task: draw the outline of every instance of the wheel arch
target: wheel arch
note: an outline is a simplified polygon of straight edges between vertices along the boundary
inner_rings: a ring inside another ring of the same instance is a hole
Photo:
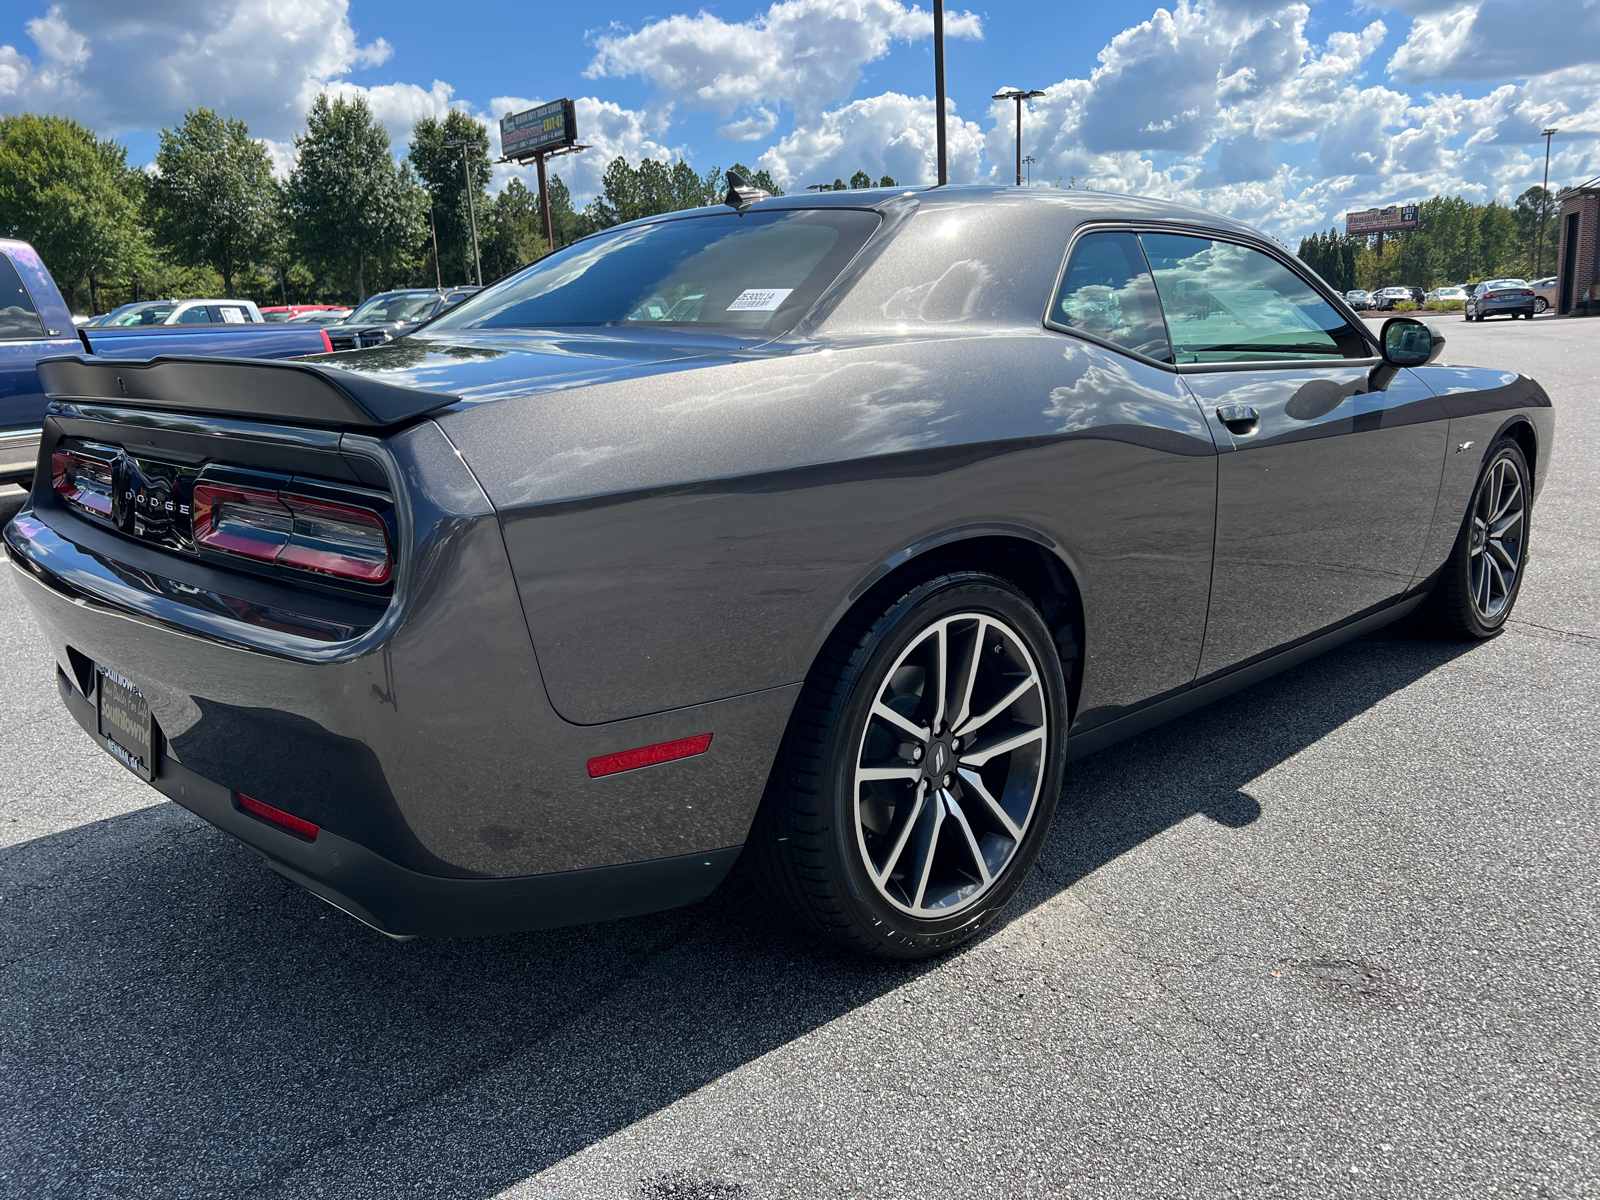
[[[1538,436],[1533,424],[1526,416],[1517,416],[1508,421],[1496,435],[1495,441],[1508,436],[1517,442],[1527,462],[1530,481],[1538,480]]]
[[[959,527],[930,536],[892,555],[864,575],[835,612],[813,650],[813,662],[841,623],[863,607],[885,608],[908,589],[939,575],[961,570],[983,571],[1004,578],[1020,589],[1039,610],[1053,636],[1067,687],[1070,722],[1077,709],[1086,637],[1082,591],[1075,573],[1055,540],[1024,526],[996,524]]]

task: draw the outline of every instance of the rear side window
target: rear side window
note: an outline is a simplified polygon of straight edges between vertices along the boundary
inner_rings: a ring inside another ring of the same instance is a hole
[[[45,336],[41,320],[15,266],[6,254],[0,253],[0,339],[39,339]]]
[[[679,326],[773,337],[791,328],[858,252],[881,221],[873,212],[835,209],[726,213],[658,221],[592,237],[551,255],[473,297],[432,324],[434,330],[510,329],[574,326]]]
[[[1052,324],[1095,337],[1162,362],[1173,361],[1152,278],[1137,239],[1131,233],[1107,232],[1085,235],[1073,248],[1052,311]]]
[[[213,322],[206,305],[197,305],[186,309],[179,313],[176,323],[180,325],[201,324],[208,324]]]
[[[1163,308],[1176,364],[1279,360],[1361,358],[1371,353],[1361,334],[1305,281],[1273,257],[1248,247],[1207,238],[1161,233],[1139,234]]]

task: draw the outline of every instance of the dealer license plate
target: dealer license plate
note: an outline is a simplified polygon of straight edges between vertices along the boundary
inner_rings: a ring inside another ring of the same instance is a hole
[[[135,684],[102,665],[98,669],[98,729],[108,751],[143,780],[151,782],[155,739],[154,723],[148,702]]]

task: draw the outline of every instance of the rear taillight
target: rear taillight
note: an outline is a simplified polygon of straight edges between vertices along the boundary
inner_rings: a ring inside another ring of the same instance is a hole
[[[108,518],[112,515],[115,486],[113,462],[83,451],[56,449],[52,455],[52,486],[54,491],[69,503],[89,513]]]
[[[321,333],[325,348],[325,352],[332,353],[333,349],[332,343],[326,328],[319,328],[319,332]]]
[[[375,511],[284,490],[275,491],[202,479],[194,485],[192,504],[194,542],[201,546],[260,562],[299,569],[366,584],[382,584],[390,578],[391,560],[387,526]]]

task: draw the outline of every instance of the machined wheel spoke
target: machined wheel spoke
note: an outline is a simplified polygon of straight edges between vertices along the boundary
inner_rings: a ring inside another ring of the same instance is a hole
[[[1044,726],[1034,726],[972,751],[959,755],[959,761],[962,766],[975,768],[985,766],[991,759],[1019,748],[1032,742],[1042,740],[1045,734]]]
[[[886,857],[881,871],[875,871],[875,881],[881,886],[891,874],[922,814],[929,794],[924,786],[918,786],[915,806],[910,816],[904,823],[889,853]],[[868,867],[872,869],[869,859]]]
[[[973,690],[981,662],[988,622],[980,618],[974,635],[971,654],[965,670],[955,711],[950,723],[953,730],[961,730],[969,715]]]
[[[925,742],[929,735],[929,730],[918,726],[908,718],[881,702],[872,705],[871,714],[886,722],[919,743]]]
[[[1491,527],[1502,518],[1515,506],[1520,499],[1521,491],[1520,483],[1513,478],[1510,487],[1506,489],[1492,508],[1488,521]]]
[[[1497,562],[1500,567],[1509,572],[1515,572],[1517,565],[1516,561],[1505,549],[1499,540],[1492,537],[1485,545],[1489,552]]]
[[[1486,568],[1485,574],[1487,583],[1485,590],[1486,602],[1484,608],[1486,615],[1490,611],[1489,604],[1493,602],[1497,584],[1499,596],[1503,598],[1507,593],[1506,578],[1499,565],[1492,556],[1486,554],[1483,560]]]
[[[1487,613],[1489,608],[1489,591],[1490,585],[1488,556],[1480,556],[1477,563],[1478,569],[1477,575],[1473,582],[1473,590],[1474,600],[1480,612]]]
[[[946,710],[946,699],[948,672],[948,621],[939,625],[934,638],[935,648],[935,661],[933,670],[930,674],[929,685],[933,690],[936,706],[932,721],[932,729],[937,732],[942,728]]]
[[[923,775],[920,767],[908,765],[892,767],[861,767],[857,769],[856,776],[858,783],[873,781],[896,780],[915,781]]]
[[[1037,674],[1031,674],[1000,701],[983,713],[967,720],[965,724],[957,728],[957,734],[963,737],[981,728],[1014,704],[1038,682]]]
[[[977,772],[962,768],[959,772],[965,791],[971,791],[984,803],[996,820],[1000,822],[1010,837],[1015,841],[1020,841],[1023,832],[1022,827],[1018,826],[986,787]]]
[[[977,869],[980,883],[985,886],[989,884],[991,877],[989,870],[973,832],[960,806],[949,794],[945,793],[944,802],[949,815],[953,818],[962,833],[964,841]]]
[[[931,809],[932,813],[932,828],[928,833],[925,841],[919,848],[920,852],[912,908],[917,909],[923,908],[925,895],[946,811],[941,800],[936,797]]]
[[[1488,526],[1487,536],[1491,538],[1502,538],[1507,532],[1521,522],[1523,514],[1520,507],[1503,515]]]

